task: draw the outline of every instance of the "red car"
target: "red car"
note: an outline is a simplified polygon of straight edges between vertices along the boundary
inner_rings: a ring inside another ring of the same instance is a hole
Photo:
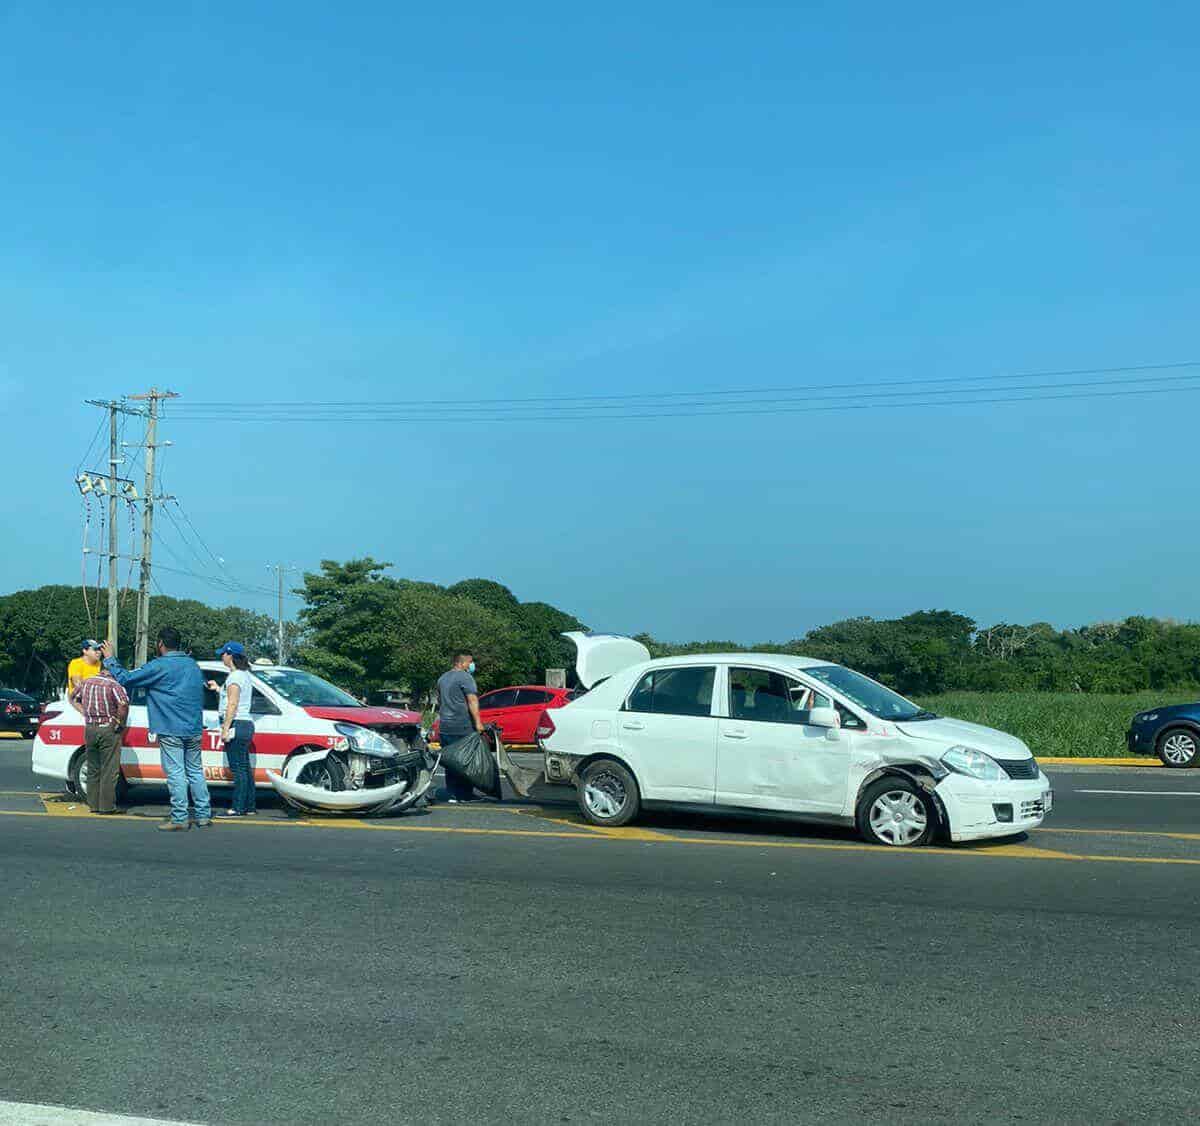
[[[536,727],[543,711],[562,707],[580,694],[578,689],[560,689],[541,686],[518,686],[494,690],[480,695],[479,700],[481,720],[486,724],[495,724],[500,730],[505,743],[511,745],[536,744]],[[434,724],[432,736],[436,742],[439,737],[440,720]]]

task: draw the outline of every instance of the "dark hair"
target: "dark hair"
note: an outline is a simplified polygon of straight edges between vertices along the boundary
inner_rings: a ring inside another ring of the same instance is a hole
[[[456,664],[463,659],[473,657],[473,653],[469,650],[461,649],[455,652],[453,662]]]
[[[173,627],[165,626],[159,630],[157,637],[158,642],[167,650],[176,651],[180,650],[182,646],[182,640],[179,631]]]
[[[244,671],[248,671],[250,666],[249,662],[244,654],[230,654],[231,659],[233,664],[236,669]]]

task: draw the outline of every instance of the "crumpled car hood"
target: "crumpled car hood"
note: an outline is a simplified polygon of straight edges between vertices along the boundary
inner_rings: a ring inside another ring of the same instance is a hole
[[[1029,758],[1032,753],[1025,743],[1016,737],[982,725],[946,717],[937,719],[895,724],[897,728],[903,734],[916,740],[942,744],[946,747],[960,744],[980,750],[997,758],[1012,760]]]

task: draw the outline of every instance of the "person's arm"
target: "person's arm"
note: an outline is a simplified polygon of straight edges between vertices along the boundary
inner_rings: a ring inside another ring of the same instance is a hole
[[[231,740],[234,721],[236,714],[241,689],[237,682],[232,680],[226,684],[226,704],[225,715],[222,720],[221,739],[226,742]]]
[[[484,731],[484,726],[481,720],[478,700],[478,696],[473,693],[466,693],[466,699],[467,707],[474,723],[475,730],[480,733]]]
[[[157,658],[135,670],[126,670],[112,653],[111,645],[106,641],[101,647],[104,654],[103,665],[124,688],[129,689],[149,686],[159,681],[165,674],[165,664],[161,658]]]
[[[115,730],[122,730],[127,726],[129,707],[129,699],[127,694],[121,689],[120,697],[120,701],[117,708],[117,713],[113,725]]]

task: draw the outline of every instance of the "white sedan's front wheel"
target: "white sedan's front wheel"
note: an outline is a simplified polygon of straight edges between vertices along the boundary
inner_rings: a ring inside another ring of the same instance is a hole
[[[892,847],[913,847],[926,844],[931,839],[936,824],[931,801],[918,786],[902,777],[883,777],[866,789],[860,800],[856,818],[859,833],[869,842]]]

